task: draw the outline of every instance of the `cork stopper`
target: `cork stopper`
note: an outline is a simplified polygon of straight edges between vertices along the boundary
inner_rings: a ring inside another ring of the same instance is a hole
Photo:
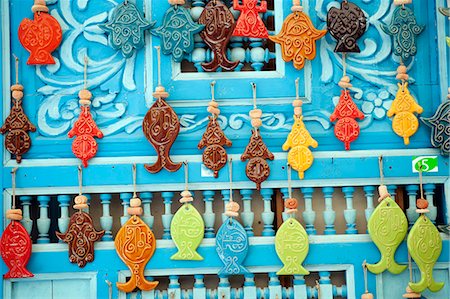
[[[224,214],[229,217],[236,217],[239,215],[238,212],[240,208],[239,204],[233,201],[230,201],[226,206],[226,210]]]
[[[189,203],[193,201],[193,198],[191,192],[187,191],[189,190],[184,190],[181,194],[182,198],[178,201],[181,201],[179,202],[183,204],[185,203]]]
[[[374,295],[371,293],[368,292],[364,293],[361,297],[361,299],[374,299]]]
[[[293,4],[291,8],[291,11],[294,12],[301,12],[303,11],[303,7],[300,4],[300,0],[293,0]]]
[[[350,80],[349,76],[346,76],[346,75],[342,77],[338,84],[341,88],[346,89],[351,88],[352,86],[351,82],[350,84]]]
[[[6,218],[13,221],[21,221],[23,217],[22,214],[22,210],[18,209],[10,209],[6,211]]]
[[[157,86],[154,93],[153,92],[153,97],[159,99],[159,98],[164,99],[169,97],[169,93],[164,90],[166,89],[162,86]]]
[[[23,97],[23,90],[24,90],[23,86],[19,84],[11,85],[12,97],[17,100],[21,100]]]
[[[185,4],[185,0],[168,0],[169,4],[172,5],[183,5]]]
[[[79,94],[78,94],[80,99],[79,102],[80,105],[85,106],[90,106],[91,104],[92,93],[88,90],[86,89],[82,89],[84,90],[80,90]]]
[[[141,199],[137,197],[133,197],[130,201],[130,206],[131,207],[127,208],[127,213],[132,216],[139,216],[143,214],[143,210],[141,206],[141,202],[142,203]]]
[[[286,211],[284,211],[288,214],[293,214],[297,212],[298,202],[295,198],[289,198],[285,200],[285,205]]]
[[[408,81],[409,77],[409,75],[407,73],[407,67],[405,65],[401,64],[397,69],[397,74],[396,78],[401,81]]]
[[[390,195],[388,192],[387,187],[388,186],[382,185],[381,185],[378,187],[378,191],[380,198],[379,196],[378,202],[380,202],[386,198],[391,196]]]
[[[39,12],[43,12],[48,13],[49,11],[48,6],[47,8],[45,0],[35,0],[31,10],[32,10],[33,13]]]
[[[262,119],[261,121],[262,114],[262,110],[260,109],[254,109],[249,112],[249,117],[250,115],[252,127],[257,128],[258,128],[262,126]]]
[[[394,5],[399,6],[401,6],[407,4],[411,4],[412,2],[412,0],[394,0]]]
[[[404,298],[421,298],[421,294],[419,293],[417,293],[413,292],[409,286],[407,286],[406,289],[406,293],[401,296]]]
[[[300,117],[302,114],[302,109],[303,101],[299,99],[295,99],[297,100],[294,100],[292,106],[293,104],[294,110],[294,114],[296,117]]]
[[[210,101],[208,104],[208,106],[207,111],[213,115],[214,116],[216,117],[221,114],[220,113],[219,104],[215,101]]]
[[[74,200],[75,204],[73,206],[74,209],[79,210],[87,209],[88,207],[87,203],[88,201],[87,197],[84,195],[77,195]]]

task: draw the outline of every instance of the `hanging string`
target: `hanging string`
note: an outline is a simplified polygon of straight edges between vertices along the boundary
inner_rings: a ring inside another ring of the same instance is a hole
[[[368,289],[367,272],[367,263],[365,259],[362,265],[363,269],[364,279],[365,293],[368,293]]]
[[[185,176],[185,189],[187,192],[188,188],[188,162],[187,159],[184,163],[183,161],[184,166],[185,174],[184,172]]]
[[[251,84],[252,85],[253,95],[253,103],[254,109],[257,109],[256,99],[256,95],[257,89],[256,85],[253,81]]]
[[[216,81],[212,81],[210,84],[211,90],[211,100],[214,101],[215,101],[215,87]]]
[[[413,282],[413,278],[412,263],[411,255],[410,254],[408,250],[408,262],[409,272],[410,278],[410,282]]]
[[[381,185],[384,185],[384,181],[383,164],[383,157],[384,156],[380,155],[378,161],[379,165],[379,169]]]
[[[421,164],[419,167],[419,175],[420,189],[421,199],[424,199],[423,184],[422,166]]]
[[[297,78],[295,81],[296,96],[296,100],[299,100],[300,99],[299,94],[299,80],[301,79]]]
[[[161,86],[161,47],[159,46],[155,46],[155,48],[157,51],[157,64],[158,70],[157,68],[158,74],[158,86]]]
[[[84,89],[87,89],[87,71],[88,59],[86,55],[84,58]]]
[[[288,194],[289,198],[292,198],[292,194],[291,177],[291,168],[290,164],[287,164],[287,168],[288,184]]]
[[[79,190],[79,195],[82,195],[82,169],[81,165],[78,165],[78,174]]]
[[[15,81],[16,83],[14,84],[18,85],[19,83],[19,60],[18,58],[14,53],[13,56],[15,60]]]
[[[347,74],[347,70],[346,57],[346,53],[343,53],[342,56],[343,73],[344,78]]]
[[[320,285],[318,280],[316,280],[316,286],[315,286],[317,290],[318,298],[319,299],[321,298],[321,294]]]
[[[12,209],[16,209],[16,173],[18,169],[17,167],[15,168],[13,168],[11,172],[12,176]]]
[[[132,166],[133,183],[133,198],[136,198],[137,196],[137,170],[135,162]]]
[[[233,202],[233,196],[232,179],[232,158],[230,158],[229,161],[229,171],[230,187],[230,200],[228,201]]]

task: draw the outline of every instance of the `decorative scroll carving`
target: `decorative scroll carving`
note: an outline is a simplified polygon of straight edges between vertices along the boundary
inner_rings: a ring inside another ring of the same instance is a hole
[[[144,47],[145,43],[145,39],[144,32],[154,26],[156,22],[150,22],[145,19],[137,8],[135,4],[128,1],[117,6],[114,10],[108,23],[100,26],[108,35],[109,39],[109,43],[115,50],[121,50],[124,57],[129,58],[138,50]]]
[[[168,55],[172,55],[173,60],[176,62],[182,62],[185,53],[191,53],[194,49],[194,35],[203,30],[204,26],[193,22],[192,18],[188,10],[184,7],[180,5],[172,5],[166,12],[164,17],[162,26],[152,30],[152,34],[159,36],[161,39],[161,46],[163,54]]]
[[[213,117],[209,117],[209,122],[206,130],[201,140],[198,145],[199,150],[206,147],[203,153],[203,162],[206,167],[214,171],[214,177],[217,178],[219,170],[225,166],[227,162],[228,158],[226,151],[222,146],[232,146],[232,142],[227,138],[223,132],[217,119]]]
[[[6,148],[15,158],[18,164],[22,161],[22,157],[31,147],[32,142],[28,132],[35,132],[36,128],[30,121],[24,111],[22,106],[23,90],[23,86],[18,84],[11,86],[12,94],[12,105],[9,116],[6,119],[4,124],[0,129],[0,134],[6,134],[5,143]]]
[[[335,126],[335,130],[334,131],[337,138],[343,142],[344,142],[346,151],[350,149],[350,143],[357,139],[360,132],[360,128],[358,124],[355,119],[364,119],[364,115],[358,108],[351,98],[349,90],[343,88],[339,102],[330,118],[331,123],[338,120]]]
[[[265,181],[269,177],[270,173],[270,168],[265,159],[274,160],[274,156],[269,150],[263,140],[260,134],[254,132],[251,137],[249,143],[246,148],[245,151],[241,157],[241,161],[249,160],[246,167],[246,174],[248,178],[252,181],[256,183],[257,190],[261,190],[261,183]]]
[[[141,218],[133,214],[131,217],[119,231],[115,239],[115,247],[118,254],[121,259],[127,266],[130,270],[131,274],[130,280],[125,283],[117,283],[117,288],[122,291],[128,293],[132,292],[136,287],[144,291],[148,291],[154,289],[158,285],[158,281],[152,282],[146,280],[144,274],[145,267],[146,265],[153,255],[156,248],[156,241],[153,233],[149,227],[143,222]]]
[[[27,62],[27,64],[37,65],[56,64],[51,54],[60,44],[62,40],[62,30],[57,20],[52,16],[48,14],[48,8],[44,6],[47,11],[36,11],[34,14],[34,20],[25,19],[20,23],[18,32],[19,40],[25,49],[30,52],[30,56]]]
[[[205,25],[205,29],[200,34],[200,35],[204,41],[213,52],[213,60],[206,63],[202,63],[203,70],[207,72],[214,72],[220,67],[226,71],[230,71],[238,67],[239,61],[233,62],[228,59],[226,55],[226,51],[228,43],[233,33],[235,26],[235,21],[233,16],[226,5],[224,5],[222,1],[218,0],[210,1],[205,7],[198,21],[199,24]]]
[[[432,117],[428,118],[420,118],[424,123],[431,128],[431,143],[434,147],[439,148],[444,155],[450,155],[450,99],[448,99],[439,106],[436,112]]]
[[[104,230],[98,231],[94,227],[92,218],[89,214],[80,210],[71,216],[67,232],[65,233],[56,232],[56,236],[61,240],[69,244],[69,261],[72,263],[77,263],[79,267],[83,268],[88,262],[92,262],[94,259],[94,243],[102,238],[105,232]]]
[[[264,0],[260,1],[260,4],[258,5],[259,0],[242,0],[242,4],[243,5],[239,4],[239,0],[233,0],[233,9],[241,12],[236,24],[233,34],[235,36],[240,36],[254,38],[268,38],[268,32],[266,27],[264,23],[259,14],[260,13],[265,13],[267,10],[267,2]]]
[[[395,10],[392,17],[391,22],[389,25],[382,24],[381,27],[384,32],[392,36],[394,43],[394,54],[401,57],[403,61],[407,61],[411,57],[416,55],[417,51],[417,46],[416,42],[417,37],[423,30],[425,26],[418,25],[413,11],[410,7],[404,6],[398,6]]]
[[[12,220],[5,229],[2,235],[0,243],[0,251],[3,260],[10,270],[2,277],[6,279],[13,278],[20,278],[33,277],[34,275],[25,268],[30,258],[32,250],[32,242],[26,230],[19,221]]]
[[[341,2],[341,8],[339,9],[334,7],[329,10],[327,17],[327,27],[330,34],[338,41],[334,52],[354,52],[359,53],[360,49],[356,41],[364,34],[367,24],[366,17],[360,7],[352,3],[344,1],[346,2]]]

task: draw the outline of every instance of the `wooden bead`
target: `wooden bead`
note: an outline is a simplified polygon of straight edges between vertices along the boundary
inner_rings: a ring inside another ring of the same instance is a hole
[[[257,128],[261,127],[262,125],[262,120],[260,119],[251,119],[251,123],[252,127]]]
[[[83,89],[82,91],[81,89],[78,95],[80,99],[85,100],[90,100],[92,98],[92,94],[89,90]]]
[[[10,91],[23,91],[24,89],[22,85],[18,84],[13,84],[15,85],[12,85],[10,89],[12,90]]]
[[[212,114],[217,116],[218,115],[220,114],[220,109],[210,106],[207,109],[208,112]]]
[[[214,101],[210,101],[208,104],[209,108],[210,107],[218,108],[219,106],[218,102]]]
[[[186,190],[185,190],[181,192],[181,196],[184,197],[191,197],[192,195],[192,193],[190,191]]]
[[[11,214],[18,215],[22,215],[22,210],[18,209],[10,209],[6,211],[6,215],[10,214],[13,215]]]
[[[421,198],[416,201],[416,205],[418,209],[427,209],[429,205],[428,201],[424,199]]]
[[[185,4],[185,0],[168,0],[169,4],[174,5],[183,5]]]
[[[373,299],[374,297],[372,293],[366,293],[362,295],[361,298],[362,299]]]
[[[17,100],[21,100],[23,97],[23,92],[21,91],[16,90],[12,91],[12,97]]]
[[[338,84],[341,88],[348,88],[352,87],[352,84],[350,82],[350,78],[347,76],[343,76]]]
[[[236,213],[238,212],[240,208],[239,204],[233,201],[230,201],[226,206],[226,211],[236,212]]]
[[[396,76],[397,80],[404,81],[408,81],[409,79],[409,75],[405,74],[399,74]]]
[[[185,203],[188,203],[193,201],[193,197],[183,197],[179,200],[181,204]]]
[[[35,0],[34,3],[34,5],[32,7],[32,11],[33,13],[40,12],[47,12],[47,14],[49,10],[46,4],[45,0]]]
[[[164,99],[169,97],[169,94],[166,92],[164,87],[163,86],[159,86],[157,87],[156,88],[154,94],[153,92],[153,97],[157,98],[161,98]]]
[[[407,67],[404,65],[400,65],[397,69],[397,73],[400,74],[406,74],[407,72]]]
[[[302,113],[302,108],[300,107],[295,107],[294,109],[294,113],[296,116],[300,116]]]
[[[141,199],[137,197],[132,197],[134,198],[131,198],[130,202],[130,206],[133,207],[140,207],[141,205]]]
[[[253,119],[261,118],[262,114],[262,110],[260,109],[254,109],[249,112],[249,115],[252,120]]]
[[[289,198],[285,200],[285,204],[284,204],[286,209],[297,209],[298,205],[298,201],[294,198]]]
[[[22,215],[14,214],[6,214],[6,218],[10,220],[21,221],[23,219]]]
[[[143,209],[140,207],[130,207],[126,209],[128,210],[127,211],[129,215],[134,215],[141,216],[143,213]]]
[[[425,214],[430,212],[430,210],[428,209],[416,209],[416,213],[421,214]]]
[[[421,298],[421,294],[413,292],[409,286],[406,289],[406,293],[401,296],[404,298]]]
[[[412,2],[412,0],[394,0],[394,5],[399,6],[407,4],[411,4]]]
[[[86,204],[88,200],[86,196],[82,195],[77,195],[79,196],[76,196],[74,200],[75,204]]]
[[[89,106],[91,105],[91,101],[87,100],[79,100],[79,104],[82,106]]]
[[[88,207],[88,205],[84,203],[85,204],[77,204],[73,205],[73,208],[77,210],[81,210],[89,208]]]
[[[301,100],[294,100],[292,105],[294,106],[292,107],[301,107],[303,105],[303,101]]]
[[[391,195],[388,193],[387,186],[383,185],[380,185],[378,188],[379,197],[378,202],[380,202],[387,197],[388,197]]]

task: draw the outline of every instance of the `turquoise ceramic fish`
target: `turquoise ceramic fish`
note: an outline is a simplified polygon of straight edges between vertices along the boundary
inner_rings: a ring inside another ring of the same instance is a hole
[[[430,220],[429,218],[422,214],[415,223],[408,236],[407,243],[408,249],[412,257],[418,266],[421,273],[421,280],[416,283],[410,282],[409,285],[414,292],[421,293],[427,288],[433,292],[437,292],[443,288],[444,284],[443,282],[435,282],[433,275],[433,268],[442,251],[442,241],[439,232],[435,226]]]
[[[399,274],[404,271],[407,267],[406,265],[400,265],[394,260],[395,253],[398,247],[406,237],[408,226],[407,218],[402,210],[392,198],[386,196],[376,208],[373,213],[368,222],[368,231],[373,241],[380,251],[381,255],[381,260],[376,264],[367,264],[367,269],[374,274],[379,274],[386,270],[394,274]]]
[[[203,260],[203,257],[199,255],[196,251],[202,240],[204,235],[204,222],[202,217],[193,205],[189,203],[186,203],[182,206],[181,206],[174,216],[172,220],[170,229],[172,238],[179,251],[170,258],[173,260]]]
[[[219,271],[218,275],[232,275],[247,274],[249,272],[242,264],[246,257],[248,252],[249,246],[248,238],[245,230],[241,224],[236,220],[231,217],[224,222],[217,233],[216,240],[216,250],[220,259],[225,266]]]
[[[277,272],[277,275],[308,275],[309,273],[302,265],[309,251],[309,246],[308,235],[303,227],[295,218],[291,217],[282,224],[278,230],[275,237],[275,248],[278,256],[284,265],[282,269]]]

